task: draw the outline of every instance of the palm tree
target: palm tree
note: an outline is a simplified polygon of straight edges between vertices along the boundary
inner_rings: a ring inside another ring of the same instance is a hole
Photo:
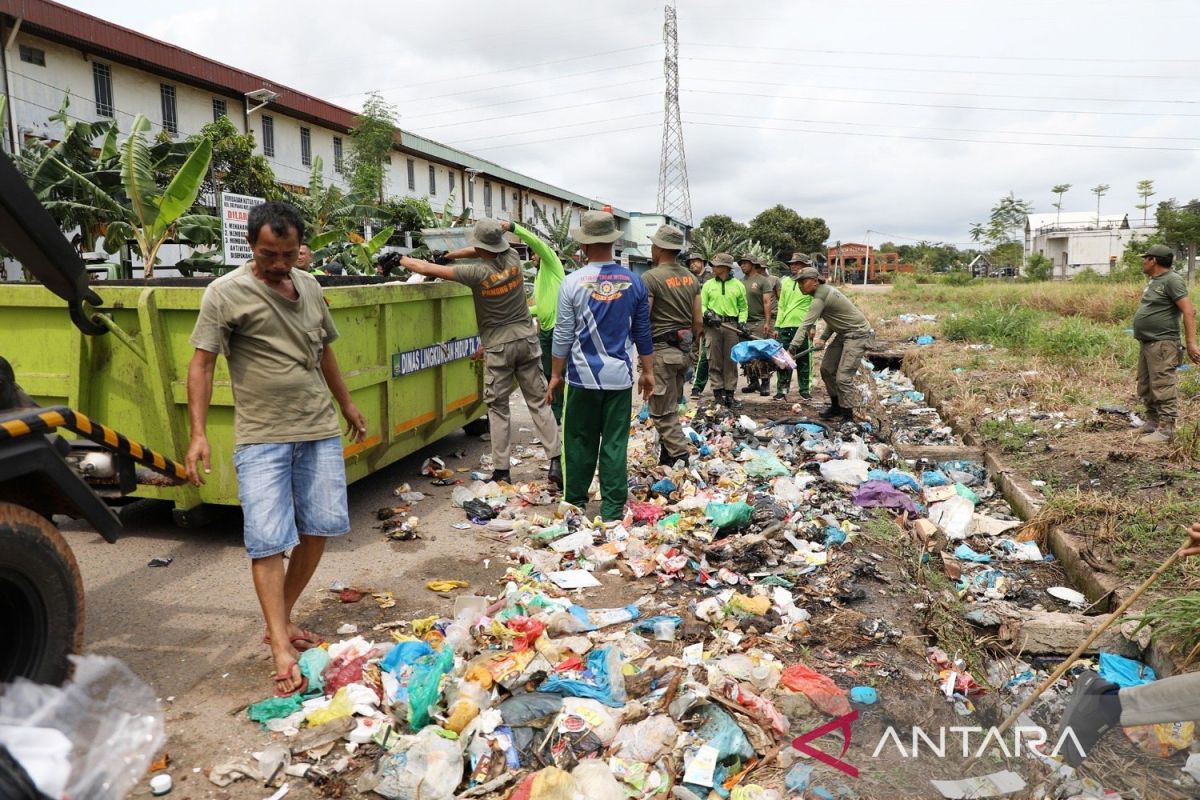
[[[1089,190],[1097,196],[1097,209],[1096,224],[1097,228],[1100,227],[1101,222],[1100,213],[1100,203],[1101,199],[1111,187],[1107,184],[1100,184]]]
[[[978,242],[984,240],[987,235],[987,228],[981,223],[973,223],[969,229],[969,234],[972,240]]]
[[[1064,194],[1072,188],[1072,184],[1058,184],[1052,187],[1051,192],[1058,196],[1058,202],[1053,204],[1057,211],[1056,220],[1056,227],[1059,226],[1061,219],[1062,199]]]
[[[553,211],[552,217],[548,217],[544,208],[535,204],[534,211],[536,222],[528,227],[541,238],[546,241],[560,258],[565,272],[569,272],[580,266],[575,256],[581,246],[570,235],[572,224],[572,209],[569,205],[564,212]]]
[[[1151,179],[1139,180],[1136,187],[1137,194],[1143,201],[1135,207],[1143,211],[1143,225],[1147,225],[1148,208],[1152,205],[1148,199],[1155,194],[1154,187],[1154,180]]]
[[[718,253],[724,252],[736,256],[746,249],[748,243],[747,239],[732,233],[723,233],[704,228],[697,228],[690,233],[690,250],[700,252],[706,261],[711,262],[713,257]]]

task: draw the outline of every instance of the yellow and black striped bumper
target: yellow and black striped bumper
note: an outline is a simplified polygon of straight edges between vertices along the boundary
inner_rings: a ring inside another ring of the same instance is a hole
[[[80,412],[64,407],[55,407],[46,409],[28,409],[27,413],[0,422],[0,442],[33,434],[43,434],[59,428],[67,429],[120,454],[125,455],[154,471],[176,480],[185,481],[188,477],[183,465],[119,433],[113,429],[92,420]]]

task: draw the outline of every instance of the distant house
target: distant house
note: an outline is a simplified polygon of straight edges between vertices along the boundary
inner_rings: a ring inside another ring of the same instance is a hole
[[[1098,216],[1093,212],[1055,212],[1028,215],[1026,219],[1025,238],[1025,259],[1036,253],[1048,257],[1053,265],[1052,275],[1055,279],[1066,280],[1088,268],[1100,274],[1107,274],[1119,259],[1133,236],[1145,237],[1157,231],[1155,226],[1131,225],[1127,214],[1105,215]]]
[[[971,261],[968,269],[973,277],[985,277],[991,274],[993,267],[988,257],[984,254],[980,253]]]

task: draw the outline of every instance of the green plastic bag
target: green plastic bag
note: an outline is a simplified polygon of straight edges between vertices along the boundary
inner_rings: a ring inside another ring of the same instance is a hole
[[[413,666],[412,674],[408,685],[409,703],[409,723],[412,731],[417,732],[430,723],[430,708],[438,703],[442,676],[451,671],[454,661],[453,648],[445,644],[441,650],[429,655],[421,657]]]
[[[778,457],[775,453],[764,449],[755,450],[755,457],[745,465],[745,472],[747,476],[759,479],[786,475],[790,474],[790,470]]]
[[[726,503],[711,502],[706,506],[705,514],[712,522],[715,528],[719,531],[735,530],[749,526],[754,508],[744,502]]]
[[[956,494],[978,505],[981,500],[976,493],[961,483],[955,483]]]

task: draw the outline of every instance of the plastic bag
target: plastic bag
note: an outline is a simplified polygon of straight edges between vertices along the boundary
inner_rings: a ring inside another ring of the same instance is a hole
[[[622,786],[614,777],[606,762],[598,759],[590,759],[580,763],[571,773],[571,777],[575,780],[577,796],[591,800],[625,800],[626,795]]]
[[[529,796],[530,800],[574,800],[578,788],[575,780],[570,773],[555,767],[548,767],[535,774]]]
[[[313,647],[301,653],[299,659],[298,664],[303,676],[308,679],[308,692],[324,692],[325,688],[323,673],[330,661],[329,653],[326,649],[319,647]]]
[[[414,641],[398,642],[382,660],[380,664],[381,668],[398,677],[403,667],[414,665],[420,658],[436,652],[426,641]]]
[[[941,527],[950,541],[963,540],[967,535],[974,512],[974,505],[969,499],[956,495],[943,502],[931,504],[929,508],[929,520]]]
[[[753,507],[743,502],[729,503],[709,502],[705,509],[705,516],[712,520],[713,525],[717,530],[722,532],[731,531],[746,527],[750,522],[753,512]]]
[[[832,716],[840,716],[851,713],[851,707],[844,690],[839,687],[829,678],[812,670],[803,664],[796,664],[786,668],[781,675],[781,685],[790,690],[802,693],[822,712]]]
[[[860,485],[853,495],[852,499],[855,504],[862,507],[880,507],[907,510],[914,517],[918,512],[916,506],[910,497],[895,487],[891,482],[884,480],[870,480]]]
[[[348,691],[346,687],[342,687],[336,693],[329,704],[314,710],[307,715],[306,720],[310,726],[314,727],[339,718],[351,716],[353,712],[353,704]]]
[[[1099,658],[1099,673],[1102,678],[1123,688],[1128,688],[1156,681],[1156,674],[1153,668],[1139,662],[1113,653],[1101,652]]]
[[[745,471],[748,476],[754,478],[764,478],[788,475],[791,471],[779,458],[776,454],[768,450],[760,449],[755,452],[755,457],[745,465]]]
[[[620,654],[615,648],[607,647],[595,650],[589,654],[587,661],[587,672],[591,672],[591,679],[585,678],[581,672],[576,678],[565,677],[571,673],[565,672],[555,673],[554,677],[549,678],[537,689],[541,692],[556,693],[574,697],[581,697],[593,699],[613,707],[620,707],[624,705],[626,698],[623,675],[620,664]]]
[[[430,723],[430,708],[437,703],[442,676],[450,671],[453,666],[454,658],[453,647],[445,646],[436,653],[421,657],[413,666],[412,674],[408,685],[409,705],[409,724],[412,731],[419,731]]]
[[[372,771],[363,775],[358,784],[359,792],[372,791],[390,800],[450,800],[463,778],[464,762],[460,743],[439,736],[436,728],[427,728],[416,735],[403,737],[392,750],[380,757]]]
[[[865,460],[857,459],[835,459],[820,464],[820,473],[822,478],[837,483],[858,486],[867,480],[869,465]]]
[[[784,348],[779,342],[773,339],[756,339],[737,343],[732,348],[730,356],[736,363],[743,364],[756,360],[773,360],[773,356]]]
[[[110,656],[71,656],[75,668],[71,682],[62,686],[37,685],[21,677],[9,685],[0,699],[0,728],[6,728],[2,742],[23,766],[22,749],[43,742],[50,747],[45,754],[55,754],[53,771],[25,768],[36,785],[46,796],[114,800],[124,797],[140,781],[166,739],[162,714],[154,692],[120,660]],[[63,738],[71,742],[68,753]]]
[[[716,749],[718,753],[718,760],[722,761],[731,756],[746,760],[754,756],[754,749],[742,730],[731,716],[717,705],[709,703],[699,707],[697,713],[705,721],[696,732],[697,737],[706,744]]]
[[[646,718],[635,724],[626,725],[621,728],[613,742],[613,748],[617,757],[640,762],[653,763],[662,755],[670,751],[679,733],[678,725],[667,715],[659,714]]]

